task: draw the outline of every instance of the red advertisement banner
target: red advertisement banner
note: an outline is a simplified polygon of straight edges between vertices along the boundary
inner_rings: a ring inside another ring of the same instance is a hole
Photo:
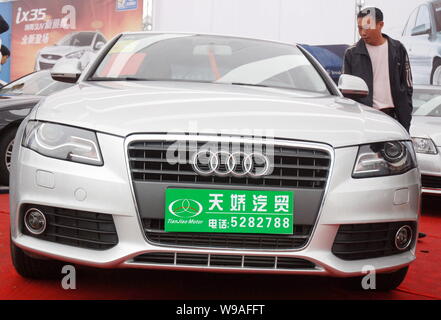
[[[60,59],[81,57],[87,51],[97,52],[104,44],[119,33],[127,31],[138,31],[142,29],[142,0],[59,0],[55,1],[45,0],[22,0],[14,2],[13,8],[12,43],[11,57],[12,61],[11,80],[15,79],[36,70],[49,69]]]

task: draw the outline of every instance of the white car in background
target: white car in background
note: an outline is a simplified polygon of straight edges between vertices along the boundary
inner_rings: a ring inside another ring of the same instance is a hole
[[[401,41],[407,49],[412,70],[414,83],[420,85],[441,85],[441,0],[432,0],[421,3],[418,7],[413,10],[408,19],[402,34]]]
[[[411,129],[411,135],[414,143],[414,147],[417,154],[418,163],[422,176],[422,189],[423,193],[428,194],[441,195],[441,87],[431,86],[415,86],[413,100],[414,106],[414,110]]]
[[[82,31],[80,32],[74,32],[67,35],[56,44],[54,46],[46,47],[39,51],[36,58],[35,66],[35,70],[44,70],[53,68],[56,63],[62,59],[81,59],[83,55],[89,52],[96,53],[108,42],[102,33],[97,31]]]
[[[355,279],[360,287],[367,265],[375,269],[377,289],[389,290],[397,287],[405,277],[409,266],[415,259],[421,191],[420,175],[411,139],[402,126],[385,114],[347,99],[343,95],[368,95],[368,88],[362,79],[342,74],[338,87],[314,58],[299,46],[276,42],[223,36],[140,32],[118,35],[83,72],[59,65],[52,70],[53,79],[78,84],[48,97],[38,105],[20,126],[13,154],[10,185],[11,251],[15,269],[24,277],[39,277],[61,273],[50,259],[103,268],[136,268],[218,272],[294,274],[332,276]]]

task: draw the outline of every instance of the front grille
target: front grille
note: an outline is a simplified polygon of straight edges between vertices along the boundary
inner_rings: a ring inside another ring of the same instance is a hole
[[[194,170],[191,162],[195,153],[200,151],[207,142],[203,141],[192,142],[188,141],[138,141],[130,143],[128,149],[130,166],[133,182],[158,182],[192,184],[210,184],[235,186],[250,186],[292,188],[301,188],[319,190],[325,190],[330,168],[331,158],[329,153],[323,150],[280,146],[274,146],[274,169],[271,174],[260,178],[230,176],[224,177],[198,175]],[[242,144],[238,145],[233,143],[227,144],[219,142],[218,149],[230,152],[241,150],[254,150],[255,146]],[[167,152],[172,145],[175,146],[179,145],[178,149],[182,151],[176,164],[172,164],[167,161]],[[269,145],[264,145],[263,149],[267,150]]]
[[[422,175],[422,184],[423,188],[428,188],[441,189],[441,177],[433,176]]]
[[[40,62],[39,65],[40,65],[40,69],[43,70],[52,69],[54,65],[55,64]]]
[[[62,56],[56,55],[44,54],[43,53],[42,58],[50,60],[58,60],[62,58]]]
[[[398,223],[361,224],[355,225],[344,225],[340,226],[339,230],[334,242],[332,250],[333,254],[344,260],[359,260],[384,257],[402,253],[404,251],[399,251],[394,244],[395,236],[400,227],[408,225],[412,228],[413,234],[413,242],[415,241],[416,237],[416,226],[415,222],[402,222]],[[409,251],[414,244],[409,245]]]
[[[275,250],[298,249],[305,246],[312,232],[312,226],[298,225],[294,226],[294,231],[293,235],[265,235],[243,234],[200,233],[166,233],[164,230],[164,219],[143,219],[143,225],[146,237],[151,242],[155,244],[188,247],[214,248],[235,249]]]
[[[133,263],[163,265],[203,267],[246,268],[269,270],[267,269],[286,270],[315,269],[316,267],[314,263],[303,259],[285,257],[263,256],[220,255],[206,254],[173,253],[175,252],[158,252],[156,253],[149,253],[138,256],[133,259]]]
[[[34,206],[28,205],[23,208],[22,221],[28,209],[33,208],[40,210],[46,217],[47,227],[44,233],[36,236],[30,233],[23,224],[22,229],[24,234],[48,241],[76,247],[98,250],[104,250],[112,248],[118,243],[118,239],[112,215],[57,208],[42,206]]]

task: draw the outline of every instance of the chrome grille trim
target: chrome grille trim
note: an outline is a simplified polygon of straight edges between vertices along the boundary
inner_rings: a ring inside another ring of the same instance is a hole
[[[231,151],[236,143],[242,148],[252,148],[256,144],[263,144],[263,149],[272,148],[273,154],[272,173],[259,178],[247,177],[236,177],[232,176],[220,177],[214,175],[208,176],[199,175],[192,166],[191,160],[196,153],[202,150],[203,145],[214,142],[199,136],[197,139],[177,140],[156,140],[134,141],[130,143],[128,147],[129,163],[131,171],[131,178],[137,182],[164,182],[188,184],[212,184],[233,186],[240,185],[263,187],[296,188],[321,190],[325,189],[329,174],[331,159],[329,152],[321,149],[283,146],[266,140],[256,140],[251,143],[239,141],[215,141],[223,151]],[[167,151],[170,146],[177,143],[185,146],[185,163],[170,164],[167,159]]]
[[[187,267],[218,268],[241,269],[264,270],[319,270],[320,268],[313,262],[300,258],[273,256],[234,255],[230,255],[194,253],[170,252],[153,252],[139,255],[128,261],[127,264],[137,264],[157,266],[176,266]]]
[[[127,137],[124,143],[124,148],[127,172],[129,178],[132,197],[137,214],[140,230],[146,242],[153,246],[167,248],[173,248],[176,246],[168,245],[159,245],[150,241],[145,234],[141,217],[135,193],[134,185],[134,181],[131,174],[128,149],[129,145],[135,141],[156,141],[160,140],[173,141],[183,141],[192,140],[216,141],[220,142],[224,141],[248,143],[252,144],[254,140],[253,138],[234,137],[234,136],[229,137],[213,135],[197,134],[135,134]],[[322,150],[327,152],[330,156],[330,163],[328,175],[328,180],[326,185],[318,214],[310,236],[305,246],[297,249],[281,250],[274,250],[272,251],[285,252],[299,252],[307,248],[313,238],[323,211],[323,206],[326,200],[329,191],[330,181],[332,177],[334,167],[335,149],[329,145],[317,143],[288,140],[273,139],[274,143],[280,146],[297,147]],[[249,250],[252,251],[260,252],[263,250]],[[191,248],[194,249],[207,249],[205,248]]]

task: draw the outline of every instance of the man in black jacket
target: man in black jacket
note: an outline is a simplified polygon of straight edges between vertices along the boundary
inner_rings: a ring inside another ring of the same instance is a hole
[[[6,64],[8,59],[9,59],[10,55],[10,51],[6,46],[2,45],[1,46],[0,50],[1,56],[0,65],[2,65]]]
[[[3,17],[4,16],[0,15],[0,34],[1,34],[9,30],[9,25]]]
[[[1,71],[1,66],[5,64],[10,55],[9,49],[2,45],[1,40],[0,38],[1,53],[0,54],[0,69]],[[0,17],[0,34],[1,34],[9,30],[9,25],[5,20],[1,14]]]
[[[347,49],[344,61],[343,73],[357,76],[365,80],[369,88],[369,96],[357,99],[358,102],[382,111],[398,120],[408,132],[410,128],[413,108],[412,102],[413,88],[413,83],[410,65],[408,55],[404,46],[399,42],[382,33],[383,25],[384,27],[383,14],[379,8],[369,8],[361,11],[358,15],[358,27],[361,40],[353,46]]]

